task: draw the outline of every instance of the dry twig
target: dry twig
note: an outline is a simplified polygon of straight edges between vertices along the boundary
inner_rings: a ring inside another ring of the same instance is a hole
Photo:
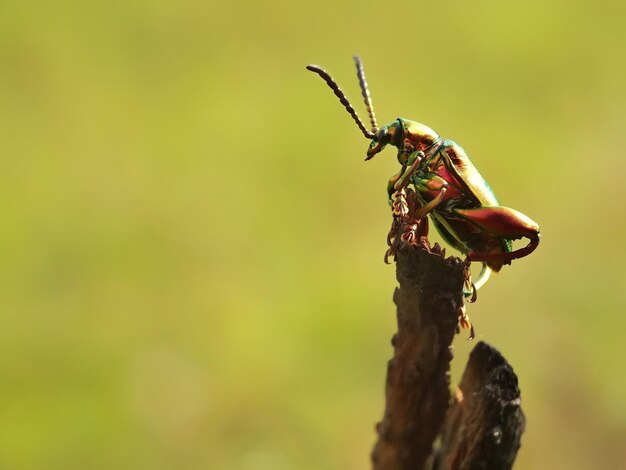
[[[464,399],[451,406],[449,367],[452,356],[452,341],[457,328],[459,310],[463,305],[464,263],[456,258],[444,258],[437,244],[431,251],[408,246],[398,252],[396,274],[399,285],[394,294],[397,311],[398,331],[393,337],[394,355],[388,364],[386,387],[386,405],[383,419],[377,426],[378,439],[372,454],[374,470],[427,469],[505,469],[511,467],[520,443],[525,421],[520,406],[517,379],[511,368],[497,351],[484,343],[479,343],[472,353],[460,387]],[[434,442],[441,434],[441,447],[433,451]]]

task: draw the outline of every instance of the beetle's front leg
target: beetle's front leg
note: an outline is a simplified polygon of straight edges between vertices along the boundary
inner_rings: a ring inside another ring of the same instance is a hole
[[[413,146],[408,139],[404,139],[403,147],[398,154],[398,160],[402,165],[400,171],[389,179],[387,190],[390,200],[390,205],[393,193],[402,189],[408,184],[407,177],[410,178],[417,167],[421,158],[418,160],[418,155],[411,159],[411,155],[416,152]],[[410,166],[408,174],[406,174],[408,166]]]
[[[405,167],[401,171],[390,179],[388,186],[389,202],[392,208],[392,224],[387,237],[387,243],[389,247],[385,254],[384,259],[385,263],[389,265],[389,259],[391,256],[395,262],[396,255],[405,226],[408,222],[411,209],[409,202],[407,198],[407,193],[404,189],[395,191],[394,186]],[[410,189],[409,197],[414,196]]]
[[[415,246],[421,243],[428,249],[426,238],[428,234],[428,213],[439,205],[444,198],[448,185],[447,181],[435,174],[427,174],[424,178],[412,178],[417,190],[432,193],[436,191],[437,195],[423,206],[418,206],[417,196],[413,190],[401,188],[394,192],[391,196],[394,219],[392,226],[387,238],[390,247],[385,256],[386,263],[390,255],[395,255],[400,241],[406,244]],[[401,180],[407,173],[412,174],[411,170],[402,172],[399,178],[395,176],[390,180],[389,189],[395,179],[394,189],[398,187]],[[419,162],[421,152],[417,152],[412,166]]]
[[[406,218],[408,211],[408,206],[406,202],[406,194],[404,190],[396,190],[395,185],[402,176],[407,166],[402,166],[401,170],[395,175],[390,178],[387,186],[388,200],[393,212],[394,217]]]
[[[390,204],[393,210],[394,216],[405,218],[408,212],[408,208],[406,202],[406,195],[404,190],[411,180],[411,178],[419,166],[424,156],[422,151],[416,152],[411,150],[414,148],[405,140],[405,146],[402,155],[406,152],[411,152],[407,158],[399,157],[399,161],[407,161],[402,166],[400,171],[395,175],[391,177],[388,183],[387,190]]]
[[[409,208],[406,198],[406,193],[404,190],[400,191],[395,191],[395,183],[399,180],[406,169],[406,165],[403,165],[399,172],[390,178],[387,186],[388,202],[392,209],[392,224],[387,236],[387,243],[389,247],[385,254],[384,260],[387,265],[391,256],[395,262],[398,246],[398,241],[401,233],[401,229],[405,219],[408,216]]]
[[[401,227],[400,238],[403,243],[408,245],[415,246],[421,243],[426,249],[430,249],[426,238],[428,234],[428,218],[421,217],[419,213],[421,209],[415,190],[410,189],[406,189],[406,198],[409,210],[408,215],[405,219]]]
[[[421,151],[413,152],[407,157],[405,166],[403,164],[403,170],[400,176],[394,185],[394,189],[400,190],[406,187],[411,180],[411,178],[421,163],[424,157],[424,153]]]
[[[411,188],[396,191],[393,195],[394,203],[392,205],[403,210],[399,211],[394,210],[392,226],[387,237],[387,241],[389,248],[385,254],[385,261],[388,265],[390,256],[395,260],[397,251],[401,246],[406,245],[416,246],[421,243],[428,249],[428,243],[426,238],[428,234],[428,219],[415,216],[419,210],[419,204],[416,194]]]

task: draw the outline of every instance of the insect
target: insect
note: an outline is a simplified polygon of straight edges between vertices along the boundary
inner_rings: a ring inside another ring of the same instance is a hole
[[[371,129],[367,129],[342,91],[329,74],[319,66],[309,65],[307,69],[319,75],[329,86],[352,117],[366,138],[371,139],[365,160],[370,160],[390,144],[397,148],[397,159],[401,166],[400,171],[389,179],[387,193],[393,212],[394,220],[388,239],[389,248],[384,259],[395,255],[400,244],[418,244],[428,233],[427,214],[444,240],[465,255],[467,268],[465,296],[471,301],[475,300],[477,291],[487,280],[491,272],[499,272],[502,266],[532,253],[539,244],[540,236],[538,224],[517,210],[500,205],[489,185],[480,174],[463,148],[451,140],[441,138],[434,130],[423,124],[400,117],[383,127],[378,127],[362,63],[359,57],[354,56],[362,95],[370,118]],[[482,269],[474,283],[469,276],[469,266],[471,262],[482,262]],[[523,247],[513,250],[512,241],[525,237],[529,242]]]

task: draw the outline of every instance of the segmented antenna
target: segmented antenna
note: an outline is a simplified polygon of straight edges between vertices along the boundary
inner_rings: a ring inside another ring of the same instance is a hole
[[[378,132],[378,127],[374,111],[371,97],[365,77],[363,65],[361,60],[359,56],[355,54],[354,59],[356,64],[357,72],[362,93],[363,98],[369,115],[372,129],[372,133]]]
[[[308,65],[306,68],[311,71],[316,73],[324,79],[329,87],[330,87],[352,117],[366,138],[372,139],[376,137],[375,133],[367,130],[354,109],[342,91],[337,84],[325,70],[318,66],[314,65]]]

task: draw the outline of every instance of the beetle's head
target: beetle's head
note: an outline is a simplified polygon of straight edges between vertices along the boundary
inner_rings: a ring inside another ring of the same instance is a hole
[[[438,141],[439,137],[437,133],[427,126],[414,121],[398,118],[397,120],[381,128],[373,139],[367,152],[366,161],[372,158],[383,149],[389,143],[398,149],[398,159],[400,164],[406,164],[406,160],[407,156],[404,150],[405,142],[409,144],[415,151],[425,151]]]
[[[381,128],[374,137],[371,142],[367,152],[367,156],[365,160],[369,160],[384,149],[386,145],[391,144],[399,148],[402,146],[403,134],[403,125],[401,119],[399,119]]]
[[[352,117],[365,137],[371,140],[366,159],[370,159],[380,152],[389,144],[398,148],[398,158],[401,164],[405,164],[407,156],[405,150],[405,140],[415,151],[424,151],[433,145],[440,138],[433,130],[422,124],[401,118],[397,119],[391,123],[379,129],[376,120],[369,90],[365,78],[363,67],[359,57],[355,56],[356,67],[363,98],[369,115],[371,128],[367,129],[346,97],[334,80],[324,69],[315,65],[308,65],[307,69],[319,75],[329,86]]]

